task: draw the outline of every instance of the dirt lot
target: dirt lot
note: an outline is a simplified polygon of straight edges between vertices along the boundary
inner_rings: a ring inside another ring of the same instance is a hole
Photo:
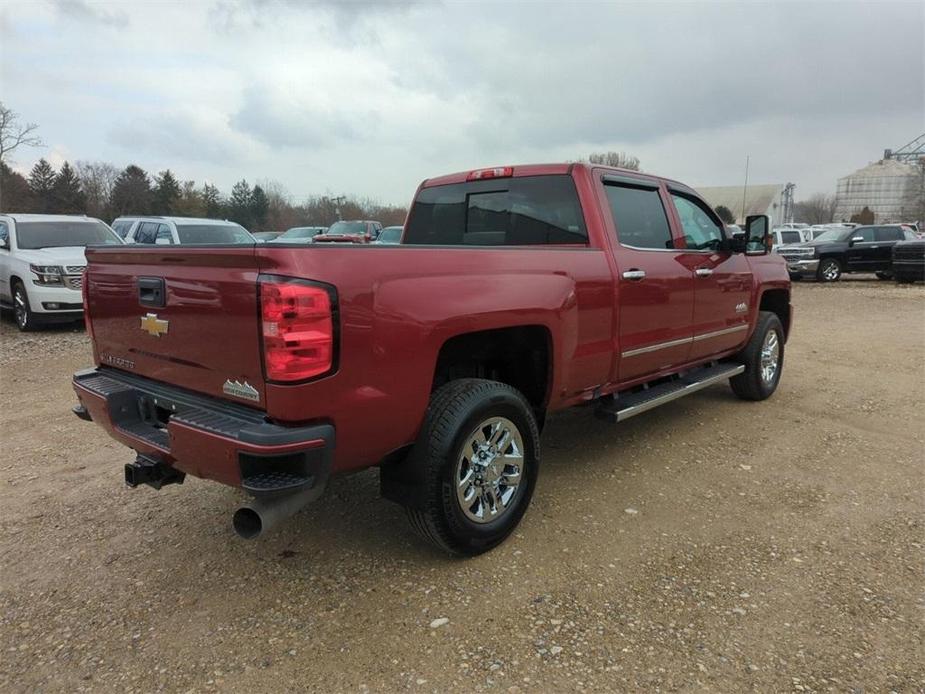
[[[478,691],[675,690],[922,691],[925,686],[923,651],[923,493],[925,476],[925,287],[900,287],[870,279],[795,286],[796,321],[779,392],[767,403],[740,403],[725,386],[713,388],[615,427],[596,420],[587,408],[554,416],[543,435],[544,466],[532,507],[515,537],[487,556],[461,562],[438,555],[412,535],[400,509],[379,497],[376,471],[336,481],[325,497],[272,536],[249,544],[232,536],[229,517],[242,497],[233,490],[194,479],[159,492],[124,488],[121,467],[131,456],[96,427],[73,418],[69,374],[91,362],[86,336],[68,329],[22,337],[3,320],[0,512],[0,691]]]

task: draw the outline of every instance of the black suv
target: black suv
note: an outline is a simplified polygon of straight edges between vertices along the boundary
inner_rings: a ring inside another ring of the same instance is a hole
[[[892,247],[899,241],[915,239],[915,235],[898,225],[866,225],[854,227],[835,227],[809,242],[778,247],[777,253],[786,259],[791,279],[814,277],[820,281],[829,282],[839,279],[842,273],[873,272],[881,279],[892,278]]]

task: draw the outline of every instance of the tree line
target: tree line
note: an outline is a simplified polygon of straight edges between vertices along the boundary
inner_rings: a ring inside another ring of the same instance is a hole
[[[120,216],[158,215],[218,218],[235,221],[251,231],[280,230],[303,225],[328,226],[339,219],[375,219],[386,225],[403,224],[407,208],[380,204],[373,200],[349,196],[312,196],[300,204],[293,204],[281,185],[272,182],[250,185],[245,178],[237,182],[226,197],[214,184],[179,179],[169,168],[152,176],[134,163],[121,170],[107,162],[91,161],[64,162],[57,171],[44,157],[34,165],[28,176],[23,176],[0,160],[0,210],[10,213],[85,214],[109,222]]]

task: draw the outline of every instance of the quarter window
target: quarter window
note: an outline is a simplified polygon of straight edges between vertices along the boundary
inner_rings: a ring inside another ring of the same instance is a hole
[[[676,194],[671,195],[681,223],[687,248],[697,250],[716,249],[724,238],[721,224],[715,220],[700,202],[690,198]]]
[[[635,187],[627,185],[607,183],[605,187],[619,242],[623,245],[643,249],[673,249],[673,241],[666,213],[657,189]]]

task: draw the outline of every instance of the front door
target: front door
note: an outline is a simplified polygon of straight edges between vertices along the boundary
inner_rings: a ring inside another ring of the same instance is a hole
[[[676,249],[666,211],[663,189],[657,181],[642,178],[605,176],[604,189],[611,213],[612,230],[617,267],[618,351],[613,380],[619,382],[637,380],[687,361],[691,342],[691,320],[693,305],[693,277],[680,261],[683,251]]]
[[[737,348],[744,343],[748,334],[748,321],[752,290],[752,274],[746,254],[720,250],[724,237],[723,225],[706,203],[686,191],[670,191],[677,222],[683,234],[687,249],[682,258],[683,264],[692,272],[694,287],[694,300],[690,360],[706,359],[714,355]]]
[[[884,245],[878,242],[875,235],[875,227],[868,226],[866,227],[858,227],[851,236],[847,253],[847,270],[854,272],[872,272],[879,269],[880,261]],[[887,253],[890,251],[889,246],[886,247]]]

